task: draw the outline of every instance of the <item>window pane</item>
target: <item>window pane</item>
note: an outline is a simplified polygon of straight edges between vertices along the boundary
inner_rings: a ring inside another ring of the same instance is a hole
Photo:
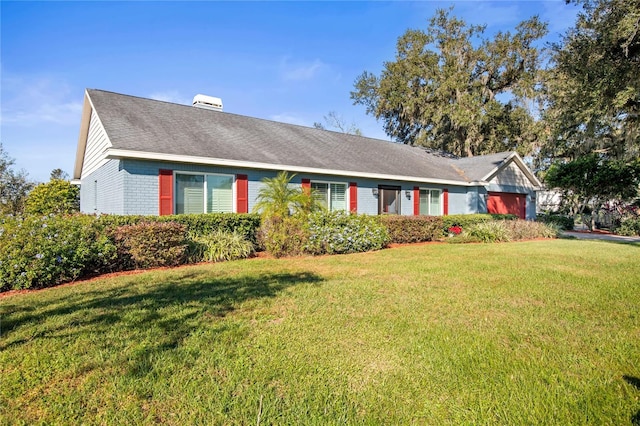
[[[440,191],[438,190],[430,190],[430,201],[429,208],[430,214],[435,216],[441,214],[440,201]]]
[[[346,184],[331,184],[331,204],[330,211],[342,210],[346,210]]]
[[[204,176],[200,175],[196,175],[176,174],[176,214],[204,213]]]
[[[322,204],[325,208],[329,209],[328,196],[328,192],[329,188],[327,183],[320,183],[312,182],[311,187],[313,195],[321,205]]]
[[[232,194],[233,176],[227,176],[207,175],[207,212],[211,213],[218,212],[233,212],[233,198]]]
[[[429,215],[429,191],[427,190],[420,190],[420,202],[419,213],[422,215]]]

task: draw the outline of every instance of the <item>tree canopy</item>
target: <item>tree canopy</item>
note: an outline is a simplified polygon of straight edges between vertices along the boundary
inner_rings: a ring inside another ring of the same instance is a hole
[[[543,127],[533,117],[531,110],[539,84],[540,51],[534,43],[547,33],[546,25],[536,17],[519,23],[514,34],[499,31],[492,39],[482,38],[486,27],[471,25],[451,15],[449,10],[438,10],[425,31],[409,30],[398,39],[396,59],[385,63],[380,77],[366,71],[357,78],[351,96],[354,103],[364,105],[368,113],[383,121],[386,133],[402,143],[429,147],[462,156],[470,156],[515,149],[522,154],[528,154],[539,139]]]
[[[561,42],[552,46],[553,54],[547,85],[548,105],[544,117],[551,129],[551,138],[541,154],[549,157],[572,159],[593,152],[598,152],[613,158],[635,159],[640,155],[640,2],[636,0],[578,0],[583,6],[583,10],[579,15],[575,26],[568,31]]]
[[[52,179],[47,183],[43,183],[38,185],[26,196],[24,212],[27,214],[36,214],[40,215],[55,214],[69,214],[79,211],[79,196],[80,190],[78,186],[72,185],[69,181],[58,178],[52,172]]]
[[[22,170],[18,171],[13,171],[14,160],[7,154],[0,142],[0,214],[6,214],[17,215],[22,213],[26,196],[33,187],[34,183],[30,181],[26,172]]]

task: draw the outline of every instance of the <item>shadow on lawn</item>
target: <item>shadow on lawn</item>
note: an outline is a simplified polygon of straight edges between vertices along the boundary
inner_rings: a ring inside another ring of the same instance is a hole
[[[640,390],[640,378],[624,375],[623,378],[626,382],[633,386],[637,389]],[[631,418],[631,424],[634,426],[640,426],[640,411],[639,409]]]
[[[124,285],[113,288],[79,292],[71,294],[65,293],[56,299],[46,298],[37,306],[19,306],[19,298],[13,298],[17,303],[4,305],[0,336],[6,343],[0,343],[0,350],[21,345],[36,339],[74,339],[94,333],[107,333],[115,329],[121,330],[124,339],[139,339],[149,342],[146,352],[157,352],[178,347],[181,341],[197,328],[205,324],[221,333],[225,326],[218,320],[234,310],[234,306],[248,300],[274,297],[283,290],[294,285],[318,283],[324,280],[319,276],[308,272],[267,274],[212,278],[210,272],[194,272],[176,277],[170,277],[157,283],[150,281],[158,278],[157,274],[137,275]],[[11,334],[19,332],[22,326],[29,327],[28,336],[11,341]],[[104,339],[105,348],[112,344]]]

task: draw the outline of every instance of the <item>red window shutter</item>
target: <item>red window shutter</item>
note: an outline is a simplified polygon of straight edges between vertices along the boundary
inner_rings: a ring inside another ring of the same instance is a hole
[[[448,215],[449,209],[449,204],[448,189],[446,188],[444,188],[442,192],[443,192],[443,215]]]
[[[248,176],[245,174],[236,174],[236,198],[237,202],[236,211],[238,213],[248,213]]]
[[[302,188],[305,193],[309,194],[311,189],[311,183],[310,179],[304,179],[303,177],[302,182]]]
[[[169,215],[173,214],[173,170],[159,169],[159,215]]]
[[[357,183],[355,182],[350,182],[349,185],[349,211],[355,213],[357,213]]]
[[[420,191],[419,187],[415,186],[414,185],[413,192],[413,202],[414,214],[415,216],[420,215]]]

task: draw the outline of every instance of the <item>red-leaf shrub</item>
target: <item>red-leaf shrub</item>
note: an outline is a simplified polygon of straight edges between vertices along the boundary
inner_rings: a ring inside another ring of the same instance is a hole
[[[172,222],[142,222],[136,224],[117,227],[113,232],[113,238],[116,244],[121,262],[126,263],[129,259],[133,267],[140,268],[149,268],[163,266],[174,266],[185,262],[188,245],[188,239],[185,225]]]
[[[390,215],[386,216],[380,216],[380,221],[387,228],[391,243],[409,243],[433,241],[443,237],[443,222],[442,217],[434,216],[409,216]]]

